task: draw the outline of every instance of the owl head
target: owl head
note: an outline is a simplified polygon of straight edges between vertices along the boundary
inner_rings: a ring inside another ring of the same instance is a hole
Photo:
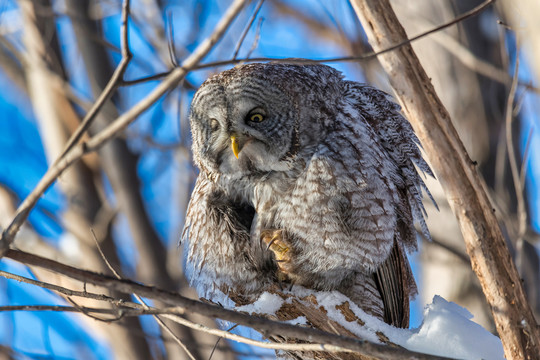
[[[309,148],[310,143],[315,144],[321,135],[320,104],[325,102],[325,93],[330,87],[334,92],[341,77],[340,73],[329,67],[321,65],[298,65],[269,63],[243,65],[223,72],[208,79],[199,89],[195,95],[191,106],[190,119],[193,141],[193,151],[196,164],[201,170],[210,174],[214,173],[240,177],[248,175],[264,174],[273,171],[284,171],[290,168],[296,159],[299,151]]]

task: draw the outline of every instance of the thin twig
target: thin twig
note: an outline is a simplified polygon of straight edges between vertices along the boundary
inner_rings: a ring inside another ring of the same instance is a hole
[[[522,162],[520,170],[520,180],[521,188],[524,189],[525,187],[525,182],[527,171],[527,166],[528,158],[530,154],[530,147],[532,136],[534,131],[534,127],[530,127],[526,140],[525,149],[524,149]]]
[[[469,18],[479,14],[496,0],[487,0],[476,7],[468,11],[448,22],[388,47],[379,51],[370,53],[360,56],[335,57],[323,59],[309,59],[268,57],[248,58],[235,59],[212,62],[195,66],[192,70],[198,70],[229,65],[235,65],[240,63],[255,62],[266,62],[271,61],[294,64],[308,64],[331,63],[357,61],[365,61],[374,59],[381,55],[392,51],[414,42],[431,34],[435,33]],[[148,81],[160,79],[172,73],[174,69],[169,71],[142,78],[126,81],[125,80],[124,85],[133,85]]]
[[[174,29],[172,19],[172,12],[168,10],[167,17],[167,21],[168,39],[167,43],[168,47],[168,52],[171,63],[174,67],[178,66],[176,51],[176,49],[174,41]]]
[[[67,296],[68,297],[79,297],[91,299],[93,300],[104,301],[123,308],[129,308],[141,310],[145,310],[143,306],[139,304],[121,299],[114,298],[106,295],[87,292],[86,290],[80,291],[72,290],[64,287],[41,281],[34,280],[29,278],[3,271],[0,271],[0,276],[17,281],[37,286],[41,288],[48,289]]]
[[[102,301],[106,301],[118,305],[123,304],[123,301],[106,295],[100,294],[91,293],[86,291],[79,291],[68,289],[64,287],[41,281],[35,280],[25,277],[0,270],[0,276],[10,279],[34,285],[46,289],[52,290],[67,296],[74,296],[87,298]]]
[[[170,328],[159,316],[155,315],[153,315],[154,318],[158,323],[173,339],[184,351],[188,356],[188,357],[193,360],[197,360],[194,356],[184,343]],[[150,309],[147,305],[142,299],[142,298],[137,295],[135,295],[138,300],[148,309]]]
[[[0,312],[23,311],[41,311],[64,312],[80,312],[84,311],[90,313],[107,314],[111,314],[116,315],[119,311],[118,309],[102,308],[93,308],[76,306],[56,305],[13,305],[9,306],[0,306]],[[135,309],[124,309],[121,311],[132,312],[137,316],[140,315],[144,312],[143,311]]]
[[[50,167],[32,191],[20,205],[13,220],[7,228],[3,231],[0,243],[0,259],[10,245],[21,226],[26,219],[38,200],[54,181],[72,164],[77,161],[84,155],[98,149],[124,129],[162,96],[177,85],[207,54],[221,38],[237,15],[249,0],[235,0],[217,24],[212,34],[202,42],[190,56],[186,58],[181,67],[174,69],[152,92],[100,132],[86,142],[75,145]]]
[[[441,358],[400,348],[395,348],[358,339],[331,334],[320,330],[279,322],[256,316],[252,316],[215,305],[187,298],[177,293],[167,291],[126,280],[119,280],[113,277],[76,268],[18,250],[8,249],[5,254],[6,257],[25,264],[36,266],[53,271],[77,280],[110,289],[129,294],[135,293],[146,298],[158,300],[174,306],[165,309],[168,315],[161,315],[196,330],[208,329],[205,332],[236,341],[242,341],[241,337],[222,330],[210,329],[175,315],[181,315],[187,312],[199,314],[214,319],[221,319],[249,327],[258,331],[266,337],[273,335],[288,337],[306,341],[321,343],[312,346],[324,346],[313,349],[313,351],[329,351],[333,348],[341,348],[375,357],[394,359],[409,359],[413,357],[419,360],[431,360]],[[260,347],[281,349],[288,344],[267,344]],[[242,342],[259,346],[255,340],[248,339]],[[144,310],[147,314],[158,313],[159,308],[151,311]]]
[[[262,25],[264,18],[261,17],[258,22],[256,29],[255,36],[251,47],[246,55],[246,58],[249,58],[253,52],[257,47],[259,43],[260,39],[260,34],[262,27]]]
[[[133,56],[133,55],[129,47],[129,33],[128,22],[130,7],[130,0],[123,0],[121,20],[121,50],[122,58],[115,70],[111,78],[91,108],[87,113],[79,126],[71,136],[64,148],[61,154],[52,166],[57,164],[75,145],[81,138],[88,129],[98,113],[104,105],[110,98],[114,92],[122,82],[126,70]]]
[[[236,46],[232,60],[233,59],[234,61],[237,57],[241,47],[251,27],[259,12],[259,11],[263,4],[265,0],[259,0],[259,1],[252,15],[248,24],[245,28]]]
[[[97,249],[101,257],[109,269],[114,275],[116,278],[121,279],[121,277],[119,274],[110,263],[102,250],[96,235],[94,229],[91,228],[90,230]]]
[[[186,353],[191,360],[197,360],[191,352],[182,341],[157,315],[153,315],[154,318],[158,323],[173,339]],[[108,267],[118,280],[122,280],[121,276],[114,268],[110,263],[103,252],[98,241],[93,229],[91,229],[92,234],[97,248],[102,258]],[[142,298],[138,295],[134,293],[135,298],[140,302],[142,306],[145,310],[149,310],[150,308]]]
[[[515,151],[513,136],[512,125],[514,121],[514,103],[518,84],[519,64],[519,40],[517,37],[515,64],[513,78],[509,94],[507,99],[506,110],[506,139],[509,162],[514,186],[517,204],[518,230],[516,241],[516,267],[521,274],[522,269],[523,245],[524,237],[527,226],[527,214],[524,196],[524,190],[522,184],[520,171],[518,167],[518,155]]]
[[[521,187],[520,175],[518,167],[518,156],[515,151],[512,127],[514,120],[513,114],[515,97],[517,89],[517,82],[519,70],[519,48],[516,44],[516,57],[513,78],[509,94],[507,98],[505,121],[506,127],[506,139],[509,161],[517,199],[518,207],[518,216],[524,205],[523,191]],[[522,236],[521,222],[520,220],[519,233]]]
[[[103,322],[106,323],[110,323],[115,322],[120,320],[125,317],[125,312],[122,312],[122,310],[117,308],[115,309],[110,309],[113,310],[112,313],[115,316],[111,318],[104,318],[94,315],[89,312],[88,312],[86,308],[77,304],[74,300],[69,297],[66,299],[76,308],[80,310],[80,312],[89,317],[97,321]]]
[[[208,360],[211,360],[214,353],[218,346],[222,338],[223,337],[219,337],[212,349],[211,353],[210,354]],[[237,324],[234,325],[225,331],[230,332],[238,326],[238,324]]]

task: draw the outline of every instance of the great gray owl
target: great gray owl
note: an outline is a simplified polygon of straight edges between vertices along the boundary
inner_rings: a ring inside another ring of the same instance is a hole
[[[416,290],[405,251],[416,248],[415,220],[419,223],[425,235],[429,236],[423,217],[422,189],[427,190],[415,167],[431,175],[431,170],[422,157],[418,147],[418,140],[408,122],[400,113],[400,108],[383,91],[352,81],[346,81],[338,71],[325,65],[301,65],[269,63],[238,66],[208,79],[195,94],[190,113],[194,160],[200,171],[189,205],[183,237],[185,244],[186,274],[203,298],[214,299],[220,294],[234,294],[247,299],[256,297],[268,286],[277,282],[287,282],[318,290],[339,290],[367,312],[395,326],[408,327],[409,298]]]

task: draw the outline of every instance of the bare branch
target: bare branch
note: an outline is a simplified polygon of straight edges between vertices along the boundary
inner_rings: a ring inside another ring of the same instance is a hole
[[[222,330],[216,329],[211,329],[199,324],[192,323],[178,316],[168,314],[164,314],[164,316],[185,326],[187,326],[193,329],[201,331],[235,341],[264,348],[271,349],[293,351],[314,351],[337,352],[354,352],[354,350],[350,349],[346,346],[333,345],[324,343],[314,344],[297,344],[275,343],[264,342],[251,339]]]
[[[259,1],[250,19],[250,20],[244,30],[236,46],[232,60],[233,59],[234,61],[237,57],[241,47],[252,25],[258,14],[260,9],[262,6],[264,2],[264,0],[259,0]]]
[[[55,162],[53,166],[57,164],[73,147],[81,138],[88,129],[97,114],[103,106],[110,98],[121,82],[129,64],[133,56],[129,47],[129,33],[128,22],[130,7],[130,0],[123,0],[122,7],[121,32],[121,48],[122,58],[105,88],[85,116],[80,125],[67,142],[61,154]]]
[[[305,344],[301,345],[273,344],[261,341],[253,340],[239,335],[231,334],[227,331],[209,328],[203,325],[194,323],[177,315],[185,312],[175,307],[159,309],[149,307],[145,304],[141,305],[134,303],[116,300],[107,296],[94,294],[86,292],[75,291],[58,286],[31,279],[2,271],[0,271],[0,276],[46,288],[71,296],[77,296],[112,302],[122,307],[122,309],[94,308],[80,306],[40,305],[0,306],[0,312],[13,311],[35,311],[80,312],[95,319],[102,321],[116,321],[122,316],[128,316],[151,315],[162,322],[159,324],[165,326],[157,315],[164,315],[171,320],[193,329],[239,342],[266,348],[288,350],[314,351],[318,350],[333,351],[343,351],[345,352],[352,351],[338,346],[332,346],[321,344]],[[94,317],[92,314],[110,314],[118,317],[109,320]]]
[[[540,359],[540,340],[535,320],[526,299],[522,285],[487,196],[482,186],[474,163],[469,157],[461,142],[446,110],[440,101],[428,77],[410,45],[406,45],[396,51],[379,56],[379,60],[389,75],[390,82],[396,93],[404,111],[419,137],[438,178],[445,189],[448,200],[460,224],[473,268],[479,279],[491,309],[507,359]],[[390,44],[403,42],[407,37],[388,0],[351,0],[353,6],[368,36],[369,42],[375,50],[386,49]]]
[[[162,301],[176,307],[167,309],[168,314],[181,315],[187,313],[194,313],[215,319],[217,318],[250,327],[258,331],[266,337],[273,335],[280,336],[324,344],[324,348],[314,349],[318,351],[326,351],[328,346],[338,347],[376,358],[393,359],[408,359],[412,358],[430,360],[443,358],[398,348],[372,343],[368,341],[328,333],[320,330],[292,325],[230,310],[214,305],[186,298],[179,294],[144,285],[127,280],[119,280],[115,278],[85,270],[79,269],[31,254],[16,250],[9,249],[5,252],[5,257],[30,265],[37,266],[72,278],[83,282],[129,294],[135,293],[148,298]],[[199,330],[206,328],[202,325],[193,323],[180,317],[172,318],[172,320]],[[209,329],[210,333],[227,338],[232,338],[234,334],[230,334],[223,330]],[[267,346],[280,346],[276,344]]]
[[[174,68],[179,66],[177,62],[176,49],[174,41],[174,30],[172,18],[172,13],[169,11],[167,15],[167,19],[168,19],[167,23],[166,23],[168,31],[168,43],[167,41],[168,49],[169,59]]]
[[[496,0],[488,0],[471,10],[457,17],[450,21],[412,37],[391,45],[383,49],[360,56],[355,56],[339,57],[315,60],[311,59],[287,58],[273,58],[269,57],[249,58],[234,59],[207,63],[194,66],[192,70],[199,70],[208,68],[219,67],[227,65],[235,65],[240,63],[276,61],[284,63],[299,64],[329,63],[355,61],[363,61],[375,59],[378,56],[400,48],[420,39],[456,24],[468,18],[479,14]],[[162,78],[169,75],[174,71],[174,69],[167,72],[161,73],[147,77],[132,80],[124,82],[124,85],[131,85]]]
[[[74,296],[87,298],[102,301],[106,301],[117,305],[125,302],[122,300],[118,300],[112,297],[106,295],[100,294],[90,293],[86,291],[79,291],[68,289],[64,287],[32,279],[0,270],[0,275],[8,279],[12,279],[17,281],[26,283],[38,286],[42,288],[52,290],[67,296]]]
[[[137,315],[141,315],[141,311],[133,309],[125,309],[125,310],[105,308],[97,308],[79,307],[59,305],[14,305],[10,306],[0,306],[0,312],[23,311],[41,311],[64,312],[81,312],[90,313],[107,314],[118,315],[119,312],[124,311],[129,312],[133,312]]]
[[[235,0],[216,26],[212,34],[201,43],[196,49],[183,63],[181,67],[175,69],[145,98],[140,101],[129,110],[118,118],[105,129],[87,141],[75,146],[51,166],[32,191],[20,205],[14,218],[10,225],[3,231],[0,246],[0,259],[3,255],[4,251],[8,248],[23,222],[26,220],[31,210],[48,187],[72,164],[77,161],[84,155],[98,149],[115,136],[126,127],[163,95],[178,84],[206,55],[221,38],[234,19],[249,0]]]
[[[525,147],[523,153],[523,157],[521,166],[520,171],[520,178],[521,188],[524,189],[525,187],[525,181],[527,173],[527,166],[528,158],[530,154],[530,150],[531,140],[534,130],[534,127],[531,127],[527,135]]]
[[[190,322],[174,314],[175,308],[155,309],[114,309],[56,305],[16,305],[14,306],[0,306],[0,312],[27,311],[75,312],[82,313],[87,316],[91,314],[102,314],[131,316],[150,315],[155,316],[159,314],[183,325],[188,326],[194,329],[242,343],[263,348],[279,350],[311,352],[316,351],[352,353],[353,351],[344,347],[326,344],[308,344],[304,343],[296,344],[288,344],[272,343],[251,339],[222,330],[216,329],[211,329],[201,325]],[[439,359],[444,359],[439,357],[428,357],[432,360]],[[410,359],[410,357],[399,357],[405,359]],[[112,319],[113,322],[118,319]]]
[[[506,140],[508,155],[510,166],[517,202],[518,228],[518,232],[516,242],[518,250],[518,257],[517,264],[519,270],[521,264],[520,257],[521,249],[523,245],[523,238],[527,228],[527,215],[526,206],[520,173],[518,166],[519,156],[515,151],[515,147],[513,139],[513,135],[512,126],[514,118],[514,102],[518,84],[519,64],[519,40],[516,46],[516,55],[514,73],[509,95],[508,95],[506,107]]]

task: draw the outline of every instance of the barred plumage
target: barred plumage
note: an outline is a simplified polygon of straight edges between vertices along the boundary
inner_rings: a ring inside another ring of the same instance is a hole
[[[418,141],[410,125],[387,94],[372,87],[344,80],[338,71],[323,65],[298,65],[270,63],[243,65],[216,75],[203,84],[193,99],[190,117],[193,137],[194,160],[200,172],[189,206],[183,238],[185,242],[187,275],[203,297],[216,300],[222,294],[254,298],[268,286],[278,281],[287,281],[318,290],[339,290],[367,312],[397,326],[407,326],[409,296],[416,291],[405,251],[417,248],[414,221],[419,223],[425,235],[430,237],[423,218],[422,188],[429,194],[416,168],[430,175],[431,171],[421,155]]]

